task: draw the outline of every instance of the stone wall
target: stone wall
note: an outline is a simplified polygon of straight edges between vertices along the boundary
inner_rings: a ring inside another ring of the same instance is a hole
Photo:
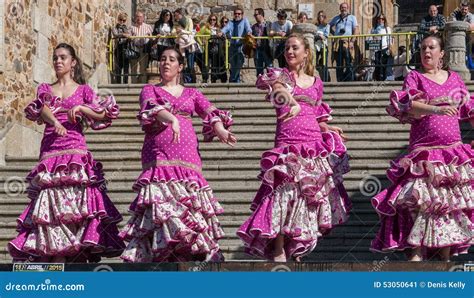
[[[254,8],[264,8],[267,19],[272,21],[276,20],[276,9],[284,9],[288,11],[291,19],[296,19],[298,11],[298,4],[313,4],[313,21],[315,21],[314,17],[319,10],[324,10],[328,16],[330,18],[339,13],[339,3],[346,2],[350,3],[353,7],[353,14],[357,17],[360,24],[363,25],[364,32],[368,33],[372,26],[372,17],[380,13],[387,15],[393,26],[393,0],[303,0],[220,0],[206,0],[202,1],[188,0],[137,0],[136,9],[145,12],[146,18],[146,22],[152,24],[158,19],[160,11],[164,8],[174,11],[177,8],[184,8],[192,16],[205,20],[211,12],[216,13],[219,17],[225,15],[232,19],[232,13],[234,8],[239,4],[244,10],[244,14],[252,23],[255,22],[253,16]]]
[[[211,12],[217,14],[219,17],[225,15],[230,18],[232,18],[233,9],[238,5],[244,9],[244,14],[252,23],[255,22],[253,17],[254,9],[259,8],[263,8],[267,19],[274,21],[276,20],[276,9],[284,9],[288,11],[291,19],[296,19],[298,11],[298,4],[313,4],[313,9],[314,15],[321,9],[327,11],[330,16],[337,13],[338,4],[338,0],[253,0],[207,0],[203,1],[185,0],[170,0],[166,1],[154,0],[137,0],[137,9],[145,12],[148,23],[153,24],[158,18],[160,12],[164,7],[172,11],[180,7],[185,9],[191,15],[205,20]]]
[[[35,89],[39,82],[54,82],[55,78],[52,66],[52,57],[55,46],[63,41],[75,47],[78,55],[83,61],[86,76],[95,88],[98,83],[108,83],[107,62],[107,45],[109,30],[115,23],[116,17],[120,10],[131,11],[131,0],[104,0],[100,1],[82,0],[0,0],[0,15],[4,17],[0,22],[0,81],[2,88],[0,95],[1,119],[2,128],[14,124],[30,130],[41,131],[32,122],[25,119],[23,115],[23,108],[35,97]],[[26,152],[16,151],[15,146],[7,150],[6,154],[22,154],[31,155]],[[29,149],[38,146],[24,146]],[[0,135],[2,141],[7,136]]]

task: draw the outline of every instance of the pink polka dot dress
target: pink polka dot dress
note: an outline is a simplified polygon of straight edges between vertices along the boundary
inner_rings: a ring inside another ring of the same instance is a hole
[[[184,88],[180,97],[175,97],[159,86],[147,85],[142,89],[140,96],[140,111],[137,117],[141,123],[145,136],[142,152],[142,172],[133,186],[138,195],[130,206],[131,218],[119,235],[129,243],[121,257],[125,261],[134,262],[193,261],[191,260],[222,261],[223,257],[217,242],[224,234],[217,217],[223,210],[202,173],[202,165],[198,148],[198,142],[191,119],[194,113],[203,119],[203,129],[204,141],[211,141],[215,135],[213,125],[220,121],[226,129],[233,125],[230,113],[216,109],[204,96],[201,92],[193,88]],[[173,143],[173,133],[169,124],[156,121],[156,115],[165,109],[176,116],[180,125],[180,143]]]
[[[284,102],[280,105],[277,100],[272,100],[272,85],[279,82],[286,86],[301,106],[301,112],[294,118],[286,122],[278,119],[276,129],[275,148],[263,153],[261,160],[261,173],[259,177],[262,183],[251,205],[252,214],[238,230],[237,235],[243,240],[246,252],[252,255],[273,260],[274,240],[280,233],[286,237],[284,247],[287,258],[303,256],[311,252],[316,246],[319,238],[330,231],[333,227],[346,221],[352,205],[342,184],[342,175],[349,171],[346,149],[339,135],[332,132],[322,133],[319,123],[331,120],[331,110],[327,104],[322,102],[323,86],[320,79],[316,77],[313,85],[305,89],[298,86],[292,74],[286,69],[273,68],[258,78],[256,87],[270,91],[268,97],[275,105],[277,117],[289,111],[289,107]]]
[[[405,80],[403,91],[392,91],[387,109],[388,113],[402,122],[411,124],[409,152],[392,161],[391,166],[387,173],[392,185],[373,198],[372,205],[380,216],[381,226],[376,237],[372,242],[371,250],[381,252],[421,247],[424,255],[429,258],[439,248],[450,247],[451,256],[466,252],[473,241],[474,175],[474,153],[470,145],[462,143],[459,121],[474,119],[474,97],[470,96],[461,78],[457,73],[449,71],[448,79],[442,84],[438,84],[416,71],[412,71]],[[424,115],[415,119],[409,114],[413,101],[440,107],[450,105],[458,109],[458,116],[436,115]]]
[[[25,108],[26,118],[42,124],[41,112],[44,106],[49,107],[58,121],[67,129],[67,135],[61,136],[55,133],[53,125],[46,123],[40,150],[40,162],[27,176],[28,188],[28,195],[31,200],[27,207],[17,220],[19,235],[8,244],[9,251],[14,260],[25,260],[46,262],[57,256],[64,256],[68,262],[76,262],[97,261],[100,256],[112,257],[120,255],[125,245],[118,235],[117,223],[123,219],[109,198],[106,193],[105,181],[101,163],[94,161],[87,147],[84,134],[84,127],[88,126],[95,130],[103,129],[111,125],[112,120],[119,116],[119,108],[113,97],[99,98],[88,85],[80,85],[71,96],[66,98],[54,97],[50,84],[40,84],[37,90],[37,98]],[[69,123],[66,112],[76,105],[83,105],[98,113],[105,111],[106,119],[99,121],[80,115],[77,124]]]

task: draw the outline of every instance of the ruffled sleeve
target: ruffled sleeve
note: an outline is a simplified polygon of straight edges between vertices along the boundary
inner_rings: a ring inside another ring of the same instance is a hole
[[[322,81],[318,78],[316,78],[316,82],[315,86],[317,91],[316,92],[317,96],[316,101],[316,105],[314,108],[315,115],[318,122],[327,122],[331,120],[332,120],[332,115],[331,117],[332,110],[328,104],[322,101],[323,99],[323,85]]]
[[[327,122],[332,120],[332,115],[331,117],[332,110],[329,105],[323,102],[321,102],[315,109],[316,118],[318,122]]]
[[[90,127],[94,130],[99,130],[104,129],[108,127],[112,124],[112,120],[117,119],[119,115],[119,107],[116,102],[114,97],[111,93],[104,96],[100,96],[94,92],[90,86],[85,85],[83,90],[84,102],[83,106],[90,108],[93,111],[97,113],[101,113],[105,111],[105,118],[101,120],[97,120],[86,116],[85,119]]]
[[[204,137],[204,142],[210,142],[216,135],[214,129],[214,124],[221,121],[225,129],[229,129],[233,123],[232,114],[228,111],[223,111],[218,109],[210,103],[207,99],[199,90],[195,89],[194,100],[195,110],[198,115],[203,119],[203,126],[202,133]]]
[[[160,122],[156,120],[157,114],[161,111],[166,110],[171,111],[171,106],[169,102],[165,101],[162,97],[157,95],[153,85],[145,85],[140,94],[140,111],[137,115],[137,118],[142,126],[142,130],[146,132],[149,131],[153,131],[163,129],[169,125],[165,122]]]
[[[37,88],[36,97],[24,110],[26,118],[32,121],[36,121],[40,125],[44,123],[43,119],[41,117],[41,111],[45,105],[54,110],[55,104],[56,102],[55,97],[52,96],[49,85],[45,83],[41,83]]]
[[[415,72],[411,72],[405,80],[403,90],[397,90],[391,91],[389,100],[390,100],[389,104],[386,109],[387,113],[391,116],[397,119],[402,123],[412,123],[416,119],[408,113],[411,110],[413,101],[426,102],[425,98],[426,94],[422,91],[418,90],[418,83],[416,77]]]
[[[455,85],[460,86],[451,92],[452,100],[459,103],[458,105],[459,113],[459,119],[462,121],[469,121],[474,119],[474,94],[470,94],[465,85],[463,80],[458,74],[453,72],[453,74],[457,76],[458,84]]]
[[[474,95],[472,95],[468,98],[467,102],[460,106],[460,120],[463,121],[469,121],[474,119]]]
[[[266,99],[268,100],[272,99],[270,97],[273,91],[273,85],[276,83],[281,83],[287,89],[290,94],[292,94],[296,85],[296,81],[289,71],[285,68],[268,68],[266,73],[260,74],[256,82],[256,87],[259,89],[268,91]]]

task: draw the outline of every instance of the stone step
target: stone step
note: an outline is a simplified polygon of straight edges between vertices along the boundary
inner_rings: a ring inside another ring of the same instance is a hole
[[[408,135],[410,127],[407,125],[390,124],[392,125],[382,125],[360,124],[356,125],[350,124],[341,124],[340,126],[347,134],[352,133],[358,133],[365,134],[376,133],[380,134],[383,133],[387,134],[404,132]],[[118,127],[113,125],[105,130],[94,131],[88,130],[85,134],[100,134],[109,136],[110,135],[142,135],[144,134],[140,127],[137,125],[130,127]],[[232,131],[237,134],[243,134],[266,133],[274,136],[275,130],[275,124],[271,125],[261,125],[257,126],[251,125],[236,125],[232,127]],[[195,131],[198,136],[201,132],[201,128],[196,128]],[[468,132],[467,128],[464,132]]]
[[[323,97],[323,101],[329,103],[339,101],[354,101],[355,95],[359,100],[355,102],[357,103],[366,105],[372,103],[370,102],[384,101],[388,104],[390,92],[382,92],[374,93],[370,91],[357,94],[344,92],[345,93],[324,92]],[[258,92],[249,91],[249,93],[242,93],[238,94],[232,93],[221,93],[223,92],[205,94],[207,99],[214,104],[224,103],[225,104],[249,102],[257,102],[269,104],[270,100],[266,100],[267,93],[258,91]],[[139,105],[139,94],[135,93],[114,93],[115,99],[119,105],[126,104]]]
[[[325,101],[334,111],[345,110],[359,114],[363,113],[364,108],[378,108],[383,111],[388,106],[388,98],[381,98],[378,100],[372,100],[366,103],[360,103],[351,99],[337,98],[333,98],[334,101]],[[225,110],[259,110],[273,110],[271,103],[257,98],[252,100],[242,101],[231,101],[227,102],[217,101],[211,101],[218,109]],[[135,101],[130,103],[118,101],[118,103],[122,112],[138,112],[140,109],[136,98]]]
[[[345,90],[347,93],[347,89],[366,91],[368,88],[380,90],[386,90],[390,91],[399,88],[401,89],[403,83],[399,81],[387,81],[381,82],[371,81],[367,82],[357,81],[352,82],[346,82],[342,83],[338,82],[324,82],[325,90],[335,91]],[[248,83],[214,83],[205,85],[200,83],[190,84],[185,84],[186,87],[197,88],[205,91],[202,92],[208,92],[212,90],[221,90],[225,92],[240,90],[244,91],[249,89],[251,87],[256,87],[254,82]],[[115,92],[122,90],[124,91],[137,90],[139,91],[145,84],[105,84],[99,86],[99,89],[109,89]],[[468,88],[474,88],[474,81],[466,81],[465,84]]]
[[[237,163],[242,164],[259,164],[262,151],[256,152],[251,151],[249,152],[245,151],[241,152],[234,151],[228,152],[223,156],[216,156],[216,151],[205,151],[201,153],[201,158],[204,164],[213,165],[219,164],[222,165],[229,165]],[[352,160],[358,160],[362,162],[375,163],[387,163],[402,153],[400,150],[381,150],[377,149],[371,150],[367,149],[355,150],[351,150],[350,153]],[[134,152],[117,152],[113,153],[109,152],[97,152],[93,154],[95,160],[106,163],[111,162],[108,166],[119,168],[124,164],[141,164],[140,151]],[[38,160],[37,157],[7,157],[6,160],[11,163],[28,163],[31,167],[35,166]]]
[[[332,114],[331,114],[334,119],[340,118],[359,117],[363,116],[366,117],[390,117],[384,109],[378,108],[365,107],[360,109],[340,109],[334,110]],[[255,118],[256,116],[254,109],[248,109],[240,108],[232,110],[232,115],[234,119],[247,118]],[[136,118],[138,112],[138,108],[135,110],[137,111],[128,109],[124,111],[122,109],[120,113],[119,119],[132,119],[137,121]],[[270,107],[266,109],[259,110],[258,115],[259,118],[275,118],[275,110]]]
[[[235,164],[222,166],[218,165],[214,165],[206,164],[203,165],[203,172],[209,174],[214,173],[227,172],[231,172],[260,171],[260,164],[251,164]],[[377,163],[369,164],[355,160],[350,160],[351,172],[358,171],[375,170],[384,169],[389,166],[385,163]],[[0,167],[0,173],[22,172],[29,172],[31,168],[28,163],[19,163],[17,164],[9,164],[6,166]],[[138,171],[142,169],[141,164],[123,164],[119,167],[123,172],[134,171]],[[112,169],[106,165],[105,168]]]
[[[408,145],[408,135],[404,131],[403,133],[395,133],[390,135],[389,137],[385,134],[372,134],[368,135],[356,134],[350,136],[348,143],[361,142],[385,142],[389,140],[394,143],[397,143],[394,141],[403,142]],[[126,137],[114,135],[106,137],[102,135],[93,133],[91,134],[86,134],[87,144],[102,143],[112,144],[115,143],[125,144],[130,143],[143,143],[144,139],[144,133],[140,136],[134,136]],[[261,133],[259,134],[254,134],[250,135],[246,134],[239,135],[238,142],[239,143],[249,142],[263,144],[274,143],[275,135]],[[203,142],[202,145],[206,145],[203,141],[202,135],[198,134],[199,142]]]
[[[206,152],[225,152],[229,153],[236,152],[246,152],[250,154],[260,154],[268,150],[273,148],[274,142],[269,142],[265,143],[261,142],[257,143],[253,142],[238,143],[235,147],[230,147],[226,145],[215,142],[211,143],[203,143],[205,142],[199,144],[199,151],[203,154]],[[363,141],[355,142],[349,141],[345,144],[349,153],[355,152],[358,150],[378,150],[382,151],[387,150],[404,150],[408,148],[407,143],[402,141],[397,141],[371,142]],[[89,150],[94,153],[107,152],[119,152],[140,151],[142,148],[142,142],[133,143],[113,144],[104,141],[103,143],[92,143],[88,145]]]
[[[401,125],[395,118],[382,116],[366,117],[362,117],[337,118],[331,121],[331,125],[354,124],[369,124],[392,125]],[[258,126],[269,125],[274,126],[276,123],[276,117],[258,118],[260,119],[252,118],[240,118],[234,117],[234,126],[243,126],[247,125]],[[117,119],[113,124],[114,127],[140,127],[138,121],[135,119]],[[193,122],[195,129],[199,129],[202,123],[201,119],[195,118]]]

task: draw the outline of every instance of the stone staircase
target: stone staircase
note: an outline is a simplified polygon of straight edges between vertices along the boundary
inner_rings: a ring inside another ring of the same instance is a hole
[[[333,230],[329,235],[322,239],[313,253],[304,260],[310,261],[364,262],[386,258],[393,261],[405,259],[401,254],[380,255],[369,252],[368,248],[378,228],[378,218],[370,204],[370,196],[389,185],[384,175],[390,160],[406,150],[409,126],[400,124],[394,119],[386,115],[385,108],[390,90],[401,88],[399,83],[392,82],[383,84],[359,83],[348,83],[344,84],[328,83],[325,88],[325,100],[334,110],[332,124],[342,127],[351,140],[346,144],[351,157],[351,172],[345,176],[345,184],[354,205],[349,221]],[[219,217],[227,236],[219,242],[228,260],[252,260],[243,251],[242,243],[235,234],[239,226],[250,214],[249,205],[260,183],[256,178],[259,172],[259,159],[262,152],[273,147],[275,120],[274,111],[270,104],[264,100],[264,94],[252,85],[226,84],[215,84],[201,89],[218,108],[232,110],[235,122],[233,130],[239,140],[235,149],[219,143],[199,143],[204,166],[204,174],[226,212]],[[141,170],[140,151],[144,136],[135,117],[138,110],[138,97],[141,85],[107,85],[101,87],[112,91],[121,107],[121,117],[109,128],[103,131],[86,131],[88,144],[96,160],[104,164],[110,197],[124,216],[123,226],[128,219],[127,208],[135,196],[130,188]],[[12,179],[23,179],[37,161],[37,157],[7,157],[7,166],[0,168],[0,198],[0,262],[11,262],[5,245],[15,236],[15,220],[28,202],[21,184],[17,194],[9,194],[6,186],[13,188]],[[463,126],[463,136],[468,143],[474,138],[469,126]],[[197,117],[194,122],[200,141],[201,121]],[[469,82],[469,90],[474,93],[474,82]],[[474,259],[472,252],[461,259]]]

